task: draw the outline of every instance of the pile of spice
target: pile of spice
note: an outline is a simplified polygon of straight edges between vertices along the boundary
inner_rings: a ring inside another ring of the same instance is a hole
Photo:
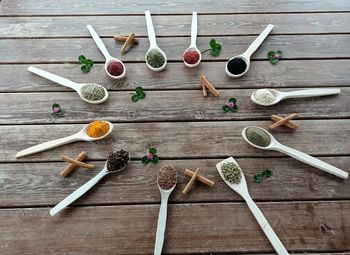
[[[87,100],[92,101],[96,101],[100,100],[104,98],[106,94],[105,89],[100,85],[90,83],[92,84],[88,84],[82,87],[81,92],[82,97]]]
[[[223,163],[221,167],[221,171],[224,178],[226,180],[231,183],[238,184],[240,183],[242,177],[242,173],[240,167],[232,162],[227,162],[229,163]]]
[[[110,172],[120,171],[128,165],[130,161],[129,154],[128,152],[122,149],[118,151],[114,151],[109,154],[107,158],[107,170]]]
[[[196,51],[186,51],[183,56],[183,60],[188,64],[195,64],[199,61],[200,57],[200,54]]]
[[[113,61],[108,64],[107,69],[108,73],[113,76],[118,76],[122,75],[124,71],[124,67],[122,63],[118,61]]]
[[[228,62],[227,66],[228,70],[231,74],[237,75],[241,74],[246,70],[247,66],[246,62],[241,58],[237,57],[237,58],[232,59]]]
[[[255,91],[253,95],[254,99],[260,104],[267,105],[272,104],[275,100],[276,99],[273,93],[268,89],[259,89]]]
[[[177,181],[177,173],[176,168],[170,165],[165,165],[160,169],[158,173],[157,182],[160,188],[164,190],[168,190],[174,187]]]
[[[148,52],[146,57],[147,61],[147,62],[151,67],[155,68],[159,68],[163,66],[165,62],[165,58],[162,53],[158,50],[157,49],[153,49]]]
[[[110,128],[108,122],[102,121],[95,121],[91,123],[90,123],[86,131],[87,135],[93,138],[97,138],[101,137],[105,135],[109,132]]]
[[[246,136],[249,141],[254,144],[261,147],[267,147],[271,142],[271,140],[268,134],[259,128],[251,127],[246,130]]]

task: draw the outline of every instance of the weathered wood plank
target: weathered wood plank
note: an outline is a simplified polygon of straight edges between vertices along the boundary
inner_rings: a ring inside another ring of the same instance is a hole
[[[276,65],[272,65],[267,61],[255,61],[251,64],[249,72],[243,77],[237,80],[231,79],[224,72],[225,62],[202,62],[198,68],[192,69],[185,68],[183,63],[169,63],[166,70],[157,74],[150,72],[145,64],[139,64],[127,63],[128,75],[121,81],[113,81],[106,75],[102,64],[98,64],[93,67],[88,75],[83,74],[78,66],[69,66],[62,64],[51,64],[35,65],[38,67],[65,77],[72,80],[85,83],[92,82],[98,83],[103,85],[109,90],[118,90],[133,89],[137,86],[142,86],[146,89],[192,89],[197,88],[200,74],[205,73],[209,80],[213,82],[217,88],[238,88],[261,87],[309,87],[328,86],[332,87],[350,86],[350,60],[295,60],[291,61],[281,61]],[[48,81],[27,71],[28,65],[0,65],[1,80],[0,81],[0,92],[46,91],[70,91],[64,87]]]
[[[319,97],[304,99],[292,99],[284,101],[273,107],[261,107],[251,101],[250,97],[254,90],[249,89],[229,90],[220,90],[220,98],[210,97],[204,98],[198,81],[198,90],[184,91],[146,91],[146,99],[133,104],[130,92],[109,92],[109,101],[101,105],[88,104],[81,100],[78,94],[74,92],[46,93],[6,93],[0,94],[0,124],[42,124],[55,122],[60,123],[88,123],[96,119],[107,119],[114,122],[155,121],[185,121],[208,120],[243,120],[260,119],[269,120],[272,114],[288,115],[292,111],[298,113],[298,118],[350,118],[350,88],[343,88],[341,94],[336,96]],[[57,102],[66,110],[65,117],[54,120],[49,117],[52,102]],[[233,114],[223,112],[222,107],[232,96],[238,99],[239,111]],[[283,88],[281,91],[291,91]]]
[[[207,160],[163,160],[157,165],[151,164],[145,165],[139,161],[132,162],[128,168],[119,174],[109,176],[91,191],[73,204],[73,206],[80,205],[151,203],[159,203],[159,197],[158,188],[156,184],[156,172],[162,165],[171,164],[177,168],[179,177],[177,186],[170,200],[174,202],[189,202],[242,201],[241,197],[232,192],[219,176],[215,166],[221,159],[209,159]],[[254,200],[261,201],[300,200],[333,199],[350,199],[350,183],[347,179],[343,181],[337,178],[321,172],[307,165],[290,158],[268,158],[264,159],[254,158],[240,158],[236,160],[244,171],[250,192]],[[56,204],[94,176],[101,170],[105,162],[91,162],[96,165],[96,169],[89,171],[78,169],[67,178],[59,177],[59,172],[66,166],[66,162],[56,163],[26,163],[0,164],[0,207],[43,206],[51,206]],[[215,186],[211,188],[196,182],[193,189],[186,197],[181,192],[189,180],[184,174],[184,168],[195,169],[200,167],[200,173],[215,182]],[[326,157],[322,159],[343,169],[348,169],[350,164],[350,157]],[[253,176],[264,169],[269,169],[274,172],[271,178],[259,184],[253,183]],[[71,154],[67,155],[76,156]]]
[[[83,1],[77,1],[73,2],[68,0],[62,0],[59,2],[52,0],[29,0],[24,2],[16,0],[2,0],[0,12],[0,16],[23,15],[78,15],[91,14],[95,15],[102,14],[144,14],[145,10],[150,9],[153,14],[170,14],[174,13],[181,14],[186,13],[188,14],[195,10],[201,13],[243,13],[298,12],[313,12],[336,11],[350,11],[350,3],[346,0],[339,0],[335,2],[331,0],[315,1],[313,0],[309,1],[297,0],[292,1],[286,0],[271,0],[267,2],[240,0],[233,2],[229,0],[220,1],[220,5],[214,2],[197,0],[189,2],[185,0],[175,1],[177,2],[160,0],[156,1],[137,1],[108,0],[101,2],[89,0]]]
[[[59,218],[53,219],[46,208],[0,210],[1,221],[0,236],[2,243],[2,254],[90,254],[121,254],[149,254],[153,252],[159,205],[132,205],[124,206],[84,207],[66,211]],[[164,254],[171,254],[180,253],[187,254],[219,252],[225,252],[242,254],[248,252],[272,252],[273,248],[244,203],[209,204],[201,203],[199,204],[184,204],[170,205],[168,211],[168,218],[164,249]],[[300,252],[321,250],[326,251],[340,251],[350,249],[350,202],[304,202],[282,203],[259,203],[258,205],[281,240],[290,252],[296,251]]]
[[[310,34],[329,33],[349,33],[350,14],[345,13],[321,13],[311,14],[263,14],[254,16],[245,14],[243,15],[221,15],[219,20],[217,16],[207,15],[198,15],[198,36],[214,35],[257,35],[265,28],[267,24],[274,24],[275,26],[271,34],[301,34],[306,33]],[[78,17],[74,16],[64,17],[4,17],[0,19],[0,38],[15,37],[27,38],[42,37],[91,37],[86,28],[86,24],[92,24],[99,33],[100,36],[112,36],[116,34],[130,34],[130,32],[135,32],[137,36],[147,36],[145,18],[142,16],[129,16],[86,16]],[[153,16],[153,22],[158,36],[190,36],[191,16],[166,15],[168,16]]]
[[[268,121],[222,121],[220,122],[185,122],[151,123],[135,123],[115,124],[115,128],[108,139],[96,142],[79,142],[34,155],[22,158],[21,161],[35,161],[58,160],[62,154],[78,155],[83,150],[88,151],[91,159],[104,159],[110,151],[120,148],[130,150],[132,158],[141,158],[152,145],[158,148],[160,157],[173,158],[204,157],[218,157],[233,156],[238,157],[282,155],[275,152],[268,152],[256,149],[247,144],[241,136],[241,132],[244,127],[251,125],[266,127],[272,122]],[[297,122],[300,126],[297,133],[283,128],[274,134],[277,140],[287,145],[314,155],[350,155],[350,144],[348,140],[350,133],[350,120],[301,120]],[[14,161],[17,152],[30,146],[53,139],[63,137],[79,131],[84,126],[75,124],[69,125],[60,125],[38,125],[0,126],[2,137],[0,144],[0,161]]]
[[[78,56],[83,54],[95,61],[104,62],[105,60],[91,38],[77,38],[73,39],[25,39],[21,40],[13,39],[4,39],[0,40],[0,63],[34,63],[43,62],[47,63],[69,61],[77,61]],[[266,55],[269,50],[282,49],[286,55],[285,59],[324,58],[350,58],[350,51],[348,46],[350,43],[350,35],[277,35],[275,36],[269,36],[252,57],[253,60],[258,59],[267,59]],[[222,54],[218,57],[213,57],[210,53],[203,54],[202,60],[213,60],[218,61],[227,60],[231,57],[240,54],[246,50],[256,36],[228,36],[217,38],[223,45]],[[179,37],[174,38],[164,37],[157,40],[158,44],[165,52],[169,61],[182,61],[182,55],[184,50],[188,47],[189,41]],[[123,55],[122,60],[127,61],[140,61],[144,62],[144,56],[150,46],[147,38],[141,38],[139,45],[131,49],[128,53]],[[107,38],[103,40],[111,54],[116,57],[120,57],[119,49],[121,45],[114,42],[114,38]],[[208,48],[210,37],[200,37],[198,40],[198,47],[202,50]],[[329,48],[331,44],[331,50],[325,50]]]

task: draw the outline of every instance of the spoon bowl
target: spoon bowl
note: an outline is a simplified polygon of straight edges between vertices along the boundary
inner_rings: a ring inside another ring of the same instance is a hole
[[[250,60],[251,56],[263,42],[274,27],[272,24],[269,24],[259,36],[255,39],[244,53],[240,55],[234,57],[229,60],[226,65],[225,70],[226,73],[229,77],[234,78],[238,78],[244,75],[249,70],[250,64]],[[241,58],[246,64],[246,68],[243,73],[235,74],[230,72],[228,66],[229,62],[236,58]]]
[[[109,131],[104,135],[100,137],[95,138],[88,136],[87,131],[88,126],[92,123],[86,125],[78,132],[72,135],[54,140],[42,143],[31,147],[21,151],[17,153],[15,157],[18,158],[44,151],[64,145],[70,143],[78,141],[97,141],[106,138],[112,132],[113,128],[113,124],[107,121],[105,121],[109,126]]]
[[[109,77],[113,78],[118,80],[124,78],[126,74],[126,68],[122,61],[116,58],[112,57],[106,48],[104,44],[101,39],[97,33],[91,25],[87,25],[87,28],[91,35],[95,43],[104,56],[105,58],[105,71]],[[122,64],[123,68],[123,73],[118,76],[115,76],[109,73],[107,69],[108,65],[112,62],[115,62],[113,61],[119,62]]]
[[[147,27],[147,31],[150,44],[149,50],[147,52],[145,56],[145,60],[147,67],[153,71],[158,72],[163,71],[167,64],[167,59],[166,55],[163,50],[161,50],[158,46],[156,42],[156,38],[153,24],[150,12],[151,11],[147,10],[145,12],[146,23]],[[150,65],[149,64],[147,60],[147,56],[151,50],[156,50],[160,52],[163,55],[164,59],[164,64],[160,67],[153,67]]]
[[[256,99],[255,95],[259,90],[254,91],[251,96],[251,100],[255,103],[262,106],[270,106],[278,103],[283,100],[290,98],[300,98],[313,97],[320,96],[335,95],[341,93],[341,90],[338,88],[319,88],[315,89],[310,89],[294,91],[285,92],[279,91],[275,89],[266,89],[271,92],[275,99],[274,101],[270,103],[264,104],[260,102]]]
[[[107,90],[101,85],[94,83],[87,84],[85,83],[77,83],[62,77],[54,74],[35,67],[34,66],[30,66],[27,70],[42,77],[74,90],[78,93],[81,99],[86,102],[92,104],[100,104],[106,101],[107,100],[109,95]],[[102,99],[98,100],[89,100],[85,99],[82,95],[82,88],[91,84],[92,84],[103,88],[105,92],[105,96]]]
[[[348,173],[342,170],[320,160],[307,154],[286,146],[280,143],[273,137],[271,133],[264,129],[259,127],[253,126],[248,126],[242,130],[242,136],[247,143],[256,148],[264,150],[272,150],[280,152],[290,156],[300,161],[319,169],[334,175],[341,178],[346,179],[348,178]],[[257,129],[269,136],[270,142],[267,146],[261,146],[257,145],[249,140],[246,134],[249,128]]]

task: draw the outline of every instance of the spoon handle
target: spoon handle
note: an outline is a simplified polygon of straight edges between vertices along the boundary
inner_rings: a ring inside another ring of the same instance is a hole
[[[95,43],[104,56],[107,61],[114,58],[109,54],[109,53],[106,48],[104,44],[97,33],[91,25],[87,25],[87,29],[88,29]]]
[[[193,11],[192,17],[191,32],[191,43],[190,47],[192,48],[196,48],[197,29],[197,12]]]
[[[264,30],[252,43],[248,48],[245,53],[242,54],[245,55],[248,60],[250,57],[257,49],[262,43],[271,31],[272,30],[274,26],[271,24],[269,24]]]
[[[80,85],[72,81],[67,79],[51,73],[35,67],[34,66],[30,66],[27,70],[42,77],[57,83],[64,86],[68,87],[77,91],[80,91]]]
[[[288,92],[284,92],[284,98],[300,98],[307,97],[322,96],[333,95],[341,93],[341,90],[338,88],[320,88],[318,89],[313,89],[294,91]]]
[[[76,190],[71,194],[50,210],[50,215],[53,216],[58,213],[72,203],[83,195],[95,185],[105,176],[108,174],[107,168],[105,167],[104,169],[89,181]]]
[[[40,144],[36,145],[21,151],[16,154],[16,158],[18,158],[29,155],[33,154],[47,150],[66,144],[77,141],[81,140],[80,136],[78,134],[74,134],[74,135],[50,141]]]
[[[286,154],[300,161],[310,165],[341,178],[346,179],[348,178],[348,173],[331,165],[311,156],[307,154],[294,149],[278,143],[274,149],[278,151]]]
[[[156,41],[156,38],[153,24],[150,12],[148,9],[146,12],[145,10],[145,14],[147,29],[147,31],[150,44],[150,48],[158,48]]]
[[[290,254],[288,252],[274,231],[270,225],[261,211],[252,199],[249,194],[244,196],[244,198],[249,208],[267,237],[274,248],[278,255],[286,255]]]
[[[154,255],[161,255],[164,239],[166,225],[167,213],[168,196],[164,197],[162,196],[161,204],[158,219],[157,229],[155,245]]]

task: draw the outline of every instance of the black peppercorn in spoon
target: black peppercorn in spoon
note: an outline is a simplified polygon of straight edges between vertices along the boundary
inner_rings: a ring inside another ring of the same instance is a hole
[[[58,213],[79,198],[83,195],[102,179],[102,178],[111,173],[116,173],[121,171],[127,167],[130,161],[129,152],[122,150],[116,151],[111,152],[108,156],[104,167],[102,171],[89,181],[75,191],[50,210],[50,215],[53,216]]]
[[[262,43],[274,27],[273,25],[269,24],[265,29],[253,42],[243,54],[233,57],[227,62],[225,70],[227,75],[230,77],[234,78],[238,78],[242,76],[249,70],[250,64],[250,58],[251,56],[257,49]]]

